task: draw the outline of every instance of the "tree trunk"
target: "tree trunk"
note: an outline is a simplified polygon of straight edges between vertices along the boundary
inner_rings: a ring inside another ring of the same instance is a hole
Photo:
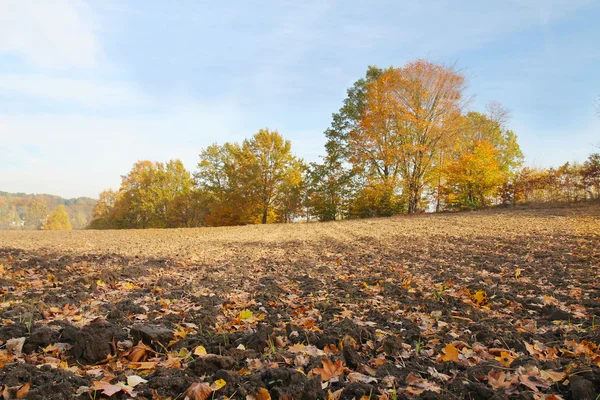
[[[266,224],[267,223],[268,209],[265,207],[263,210],[262,220],[262,224]]]

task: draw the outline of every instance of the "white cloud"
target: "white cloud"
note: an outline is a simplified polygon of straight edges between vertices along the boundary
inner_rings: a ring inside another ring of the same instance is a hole
[[[94,22],[91,11],[85,3],[79,0],[56,0],[48,1],[26,0],[0,0],[0,52],[7,52],[16,54],[35,66],[57,68],[61,69],[74,67],[81,68],[90,68],[95,66],[98,60],[100,49],[94,30]]]

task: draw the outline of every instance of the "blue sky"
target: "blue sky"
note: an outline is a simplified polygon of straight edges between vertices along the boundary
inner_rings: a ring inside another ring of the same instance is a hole
[[[296,154],[312,162],[323,153],[323,131],[329,126],[331,114],[339,109],[347,88],[364,73],[368,65],[398,66],[417,58],[458,65],[470,79],[469,93],[476,96],[470,108],[483,112],[486,102],[496,99],[512,110],[511,128],[515,129],[530,166],[546,166],[584,160],[600,140],[600,119],[594,112],[594,100],[600,96],[600,2],[596,0],[506,0],[487,2],[466,0],[404,1],[216,1],[17,0],[0,0],[0,190],[94,197],[104,188],[116,188],[135,160],[180,158],[193,171],[201,148],[215,142],[238,141],[267,126],[290,138]]]

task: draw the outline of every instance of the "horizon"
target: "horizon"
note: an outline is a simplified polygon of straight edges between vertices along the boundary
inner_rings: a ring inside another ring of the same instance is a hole
[[[594,111],[594,102],[600,95],[600,77],[596,72],[600,57],[594,38],[600,37],[600,4],[593,1],[539,0],[488,5],[470,1],[412,4],[402,7],[380,2],[367,6],[357,3],[341,5],[333,1],[273,2],[259,8],[254,5],[210,5],[185,2],[165,7],[162,3],[58,1],[49,4],[26,1],[0,0],[0,29],[0,134],[4,156],[0,160],[0,187],[1,191],[57,195],[64,198],[95,197],[104,189],[118,189],[121,177],[139,160],[165,161],[177,158],[193,173],[202,148],[211,144],[244,140],[264,126],[278,131],[292,143],[292,152],[310,162],[324,154],[325,132],[352,84],[364,75],[368,65],[399,67],[416,58],[457,65],[470,80],[468,94],[477,96],[469,109],[483,112],[487,101],[499,101],[513,112],[509,127],[516,132],[528,166],[548,167],[584,161],[600,140],[600,119]]]

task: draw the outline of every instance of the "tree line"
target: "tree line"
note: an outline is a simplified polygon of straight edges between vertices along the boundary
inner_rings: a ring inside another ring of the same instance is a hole
[[[96,203],[94,199],[83,197],[79,198],[67,199],[57,196],[42,194],[33,194],[0,192],[0,230],[29,230],[52,229],[66,229],[69,225],[71,229],[85,229],[89,224],[92,218],[92,210]],[[54,223],[55,219],[50,215],[60,215],[59,221],[65,220],[65,215],[68,223],[58,225]]]
[[[122,180],[120,189],[103,191],[94,211],[90,228],[151,228],[213,226],[285,222],[301,219],[326,221],[347,218],[375,217],[429,211],[469,210],[528,201],[570,201],[598,198],[600,177],[599,156],[595,153],[582,165],[567,164],[557,169],[523,169],[524,158],[514,132],[507,127],[509,112],[498,103],[490,103],[484,113],[467,110],[471,99],[466,93],[467,78],[454,67],[418,60],[397,68],[369,67],[365,75],[350,88],[340,110],[333,114],[330,127],[325,130],[325,154],[321,162],[308,164],[293,154],[290,142],[274,130],[264,129],[240,143],[214,144],[201,150],[196,172],[187,171],[179,159],[166,162],[138,161]]]

